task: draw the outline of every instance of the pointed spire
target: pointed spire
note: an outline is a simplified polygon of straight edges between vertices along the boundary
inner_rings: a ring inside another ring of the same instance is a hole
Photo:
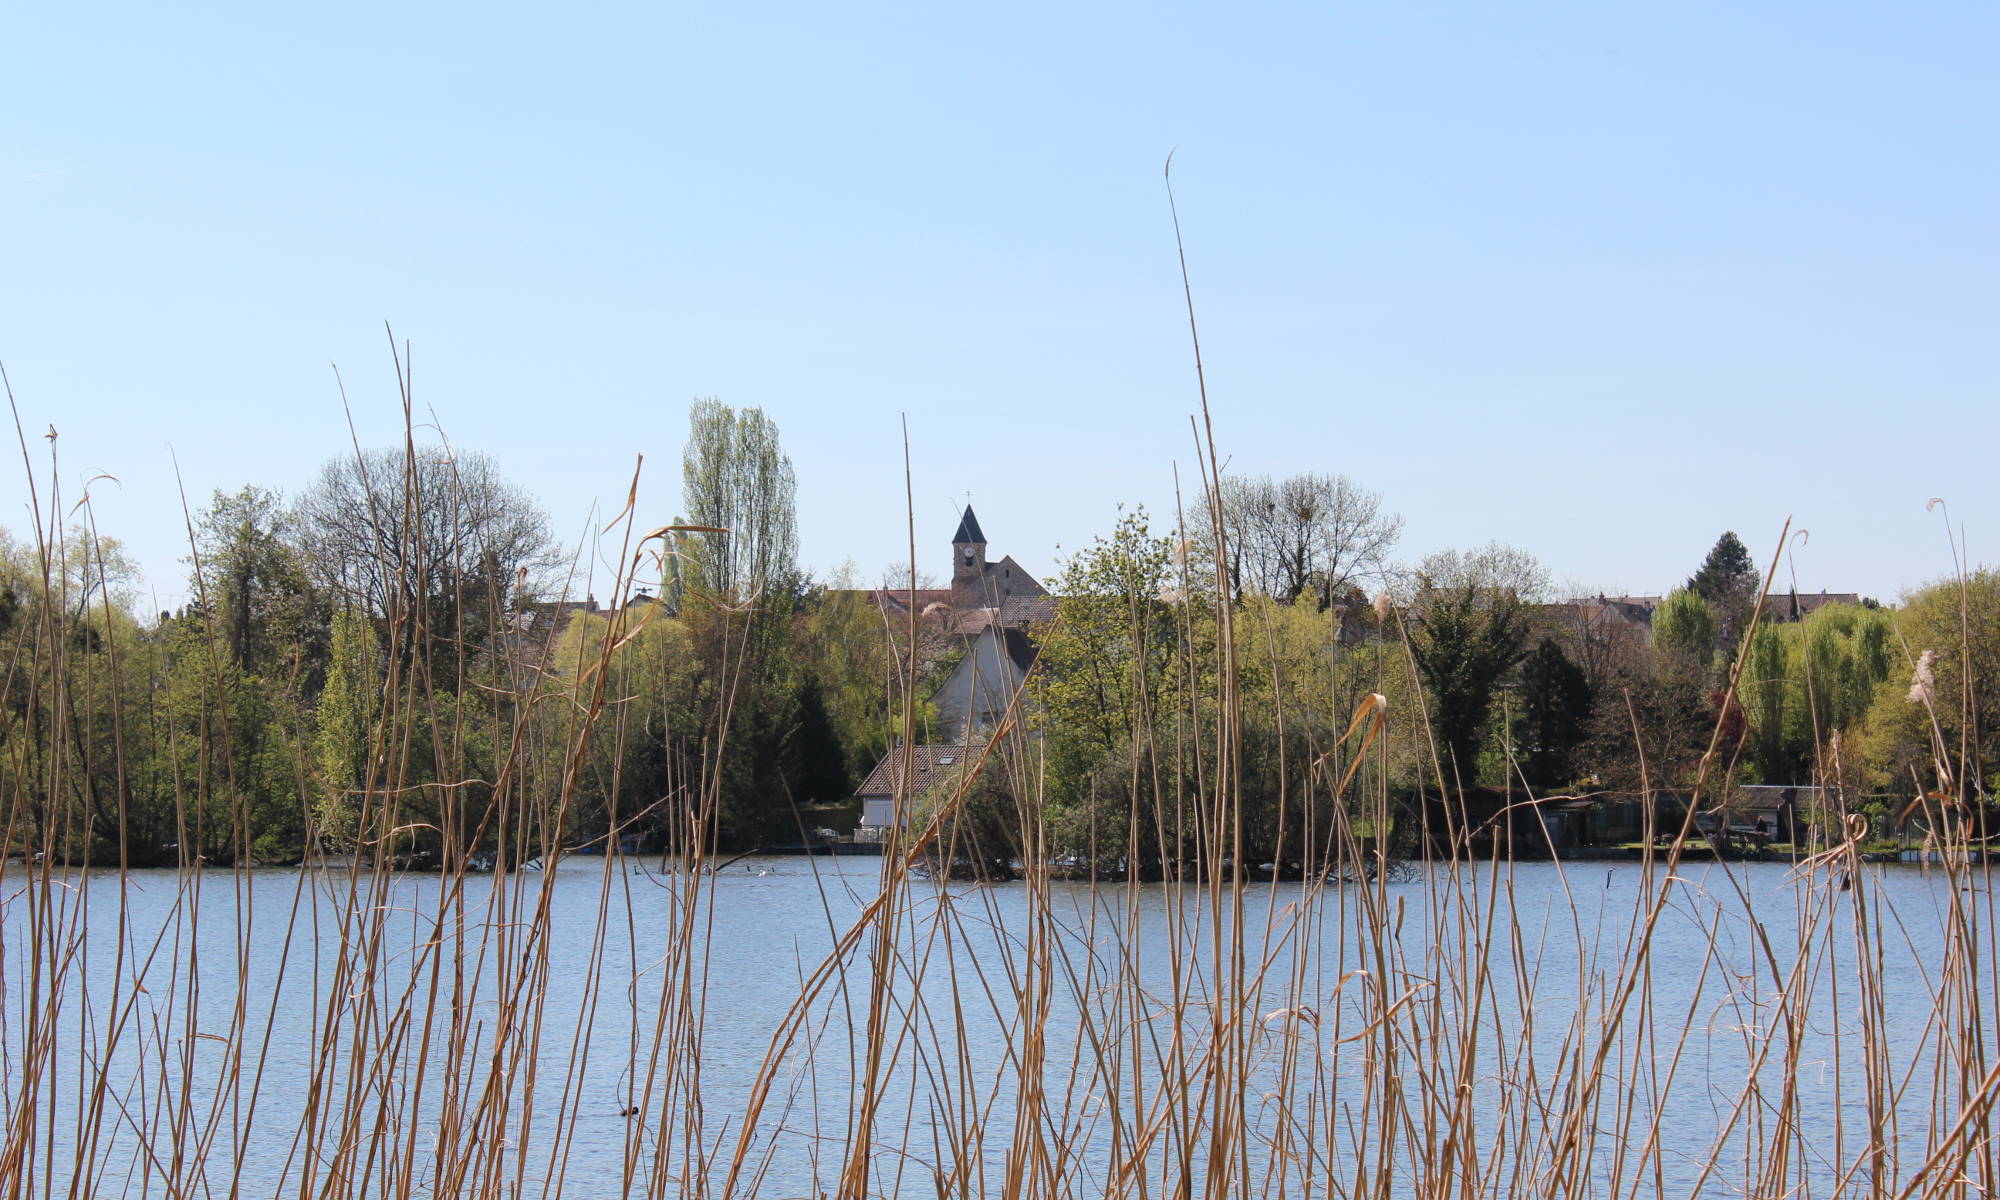
[[[986,540],[970,505],[967,505],[965,509],[959,526],[953,540],[953,545],[974,544],[985,544]]]

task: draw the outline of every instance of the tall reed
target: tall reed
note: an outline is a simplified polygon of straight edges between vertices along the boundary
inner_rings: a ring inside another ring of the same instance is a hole
[[[165,874],[91,860],[90,815],[125,829],[123,735],[71,722],[75,696],[122,669],[118,653],[74,654],[81,602],[110,604],[100,538],[72,533],[55,489],[35,495],[36,617],[9,634],[3,670],[23,703],[4,714],[7,861],[0,865],[0,1051],[6,1074],[0,1196],[716,1196],[1191,1197],[1993,1195],[2000,1182],[1991,1115],[2000,1080],[1991,1041],[2000,970],[1990,866],[1972,857],[1968,809],[1925,791],[1944,860],[1919,872],[1865,863],[1858,817],[1794,869],[1695,863],[1693,814],[1631,865],[1528,865],[1468,854],[1461,808],[1435,841],[1460,850],[1400,875],[1389,866],[1391,742],[1425,750],[1439,790],[1451,794],[1421,718],[1372,695],[1342,712],[1288,689],[1272,634],[1187,563],[1175,610],[1174,688],[1141,671],[1130,683],[1153,735],[1131,745],[1124,811],[1090,817],[1123,847],[1194,845],[1194,860],[1077,884],[1053,852],[1043,753],[1024,692],[951,785],[896,835],[870,875],[809,859],[815,908],[757,956],[772,1011],[737,1008],[746,879],[716,851],[721,775],[754,612],[724,611],[712,669],[723,697],[710,727],[679,732],[694,749],[645,811],[612,811],[602,860],[561,862],[583,779],[635,731],[627,700],[657,685],[620,653],[645,617],[624,606],[572,659],[519,638],[512,686],[485,694],[499,742],[485,776],[444,694],[480,694],[466,679],[437,680],[425,655],[385,653],[360,789],[336,798],[354,820],[351,847],[322,826],[330,781],[302,773],[295,798],[321,845],[290,874],[188,862]],[[1281,739],[1281,854],[1316,866],[1293,882],[1257,883],[1246,860],[1243,713],[1268,706]],[[1019,882],[968,886],[938,874],[977,835],[970,807],[997,797]],[[225,817],[245,847],[250,796],[225,768],[178,781],[178,822]],[[678,536],[638,522],[636,472],[626,510],[610,527],[619,596]],[[409,544],[381,548],[386,562],[418,557],[416,479],[369,481],[373,503],[406,510]],[[428,606],[393,604],[380,620],[391,647],[445,635]],[[234,729],[217,702],[187,761],[228,764]],[[405,871],[398,855],[421,823],[444,830],[437,874]],[[664,855],[627,856],[616,833],[642,820],[666,825]],[[1223,459],[1201,421],[1195,477],[1212,513]],[[884,698],[915,733],[915,653],[903,654],[904,680]],[[1937,776],[1963,781],[1969,758],[1939,734]],[[1729,769],[1719,735],[1702,767],[1706,786]],[[225,668],[212,647],[205,670],[218,697]],[[29,479],[59,477],[36,461],[21,437]],[[1833,740],[1822,773],[1842,777]]]

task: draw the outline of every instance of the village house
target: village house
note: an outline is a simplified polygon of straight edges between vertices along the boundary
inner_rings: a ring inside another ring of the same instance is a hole
[[[907,617],[912,613],[947,632],[953,665],[927,698],[937,715],[942,742],[914,747],[914,774],[907,780],[902,777],[903,748],[893,746],[855,793],[863,808],[859,838],[878,839],[900,820],[896,804],[920,796],[964,756],[1008,717],[1037,654],[1034,632],[1055,617],[1057,599],[1009,555],[996,562],[987,559],[988,542],[970,505],[966,506],[952,541],[952,582],[950,588],[903,590],[888,588],[870,593],[887,614]]]
[[[898,795],[906,799],[924,796],[933,785],[949,777],[953,769],[971,760],[980,748],[958,745],[922,745],[911,748],[907,755],[901,747],[892,748],[874,768],[856,791],[862,806],[859,840],[877,840],[898,822],[896,807]],[[903,779],[906,770],[910,773],[907,782]]]
[[[1619,624],[1650,631],[1654,614],[1664,598],[1657,595],[1629,596],[1599,596],[1575,598],[1551,607],[1567,610],[1577,620],[1594,625]],[[1764,621],[1784,623],[1800,621],[1819,609],[1833,604],[1870,605],[1874,603],[1857,593],[1800,593],[1794,589],[1783,592],[1773,591],[1765,600]]]

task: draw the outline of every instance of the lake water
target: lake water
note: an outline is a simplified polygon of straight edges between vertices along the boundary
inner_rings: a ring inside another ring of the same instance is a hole
[[[772,1042],[806,981],[878,893],[875,859],[751,858],[728,864],[696,890],[651,863],[573,857],[548,874],[471,878],[442,906],[439,877],[408,874],[382,886],[339,872],[72,874],[41,892],[18,864],[0,876],[0,1042],[13,1140],[34,1127],[28,1194],[68,1194],[75,1176],[104,1196],[169,1194],[162,1178],[217,1195],[293,1194],[347,1177],[330,1195],[460,1194],[452,1163],[514,1195],[619,1196],[719,1189]],[[1457,889],[1440,866],[1383,887],[1376,916],[1352,886],[1305,898],[1297,884],[1247,889],[1245,957],[1265,984],[1246,998],[1250,1195],[1355,1192],[1381,1171],[1387,1195],[1436,1184],[1439,1114],[1463,1103],[1476,1135],[1463,1168],[1511,1191],[1560,1190],[1549,1133],[1574,1086],[1576,1047],[1592,1052],[1649,879],[1636,862],[1461,868]],[[1777,1141],[1793,1146],[1788,1177],[1826,1195],[1869,1147],[1868,1046],[1904,1083],[1888,1150],[1907,1175],[1958,1111],[1932,1099],[1960,1032],[1994,1033],[1991,894],[1960,892],[1980,960],[1943,999],[1953,887],[1941,872],[1886,866],[1847,891],[1776,864],[1683,864],[1654,937],[1651,971],[1572,1132],[1590,1144],[1575,1191],[1729,1195],[1753,1191]],[[1035,1165],[1048,1187],[1083,1196],[1127,1189],[1108,1174],[1135,1117],[1177,1073],[1198,1086],[1213,1013],[1211,913],[1205,892],[1052,884],[1040,910],[1027,886],[913,888],[883,989],[893,1013],[871,1146],[875,1193],[934,1196],[941,1164],[971,1164],[951,1189],[995,1193],[1016,1145],[1062,1146],[1066,1160]],[[864,1067],[872,940],[865,938],[811,1006],[772,1083],[737,1191],[785,1197],[827,1194],[854,1129],[852,1097]],[[1163,1136],[1145,1158],[1152,1191],[1204,1166]],[[1023,1071],[1046,1092],[1029,1142],[1016,1130]],[[1855,965],[1855,900],[1865,903],[1878,970]],[[1041,1071],[1021,1062],[1024,1022],[1045,1030]],[[1650,1158],[1642,1145],[1657,1101],[1664,1145]],[[1401,1112],[1386,1158],[1379,1113]],[[1863,977],[1882,986],[1872,1028]],[[308,1112],[319,1124],[314,1147],[297,1136]],[[1742,1100],[1760,1053],[1759,1091]],[[29,1061],[50,1065],[30,1087]]]

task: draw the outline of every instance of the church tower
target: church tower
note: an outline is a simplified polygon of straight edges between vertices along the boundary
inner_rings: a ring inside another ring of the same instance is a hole
[[[972,509],[968,504],[953,540],[953,562],[952,585],[955,606],[962,609],[983,606],[983,582],[987,566],[986,556],[987,542]]]

